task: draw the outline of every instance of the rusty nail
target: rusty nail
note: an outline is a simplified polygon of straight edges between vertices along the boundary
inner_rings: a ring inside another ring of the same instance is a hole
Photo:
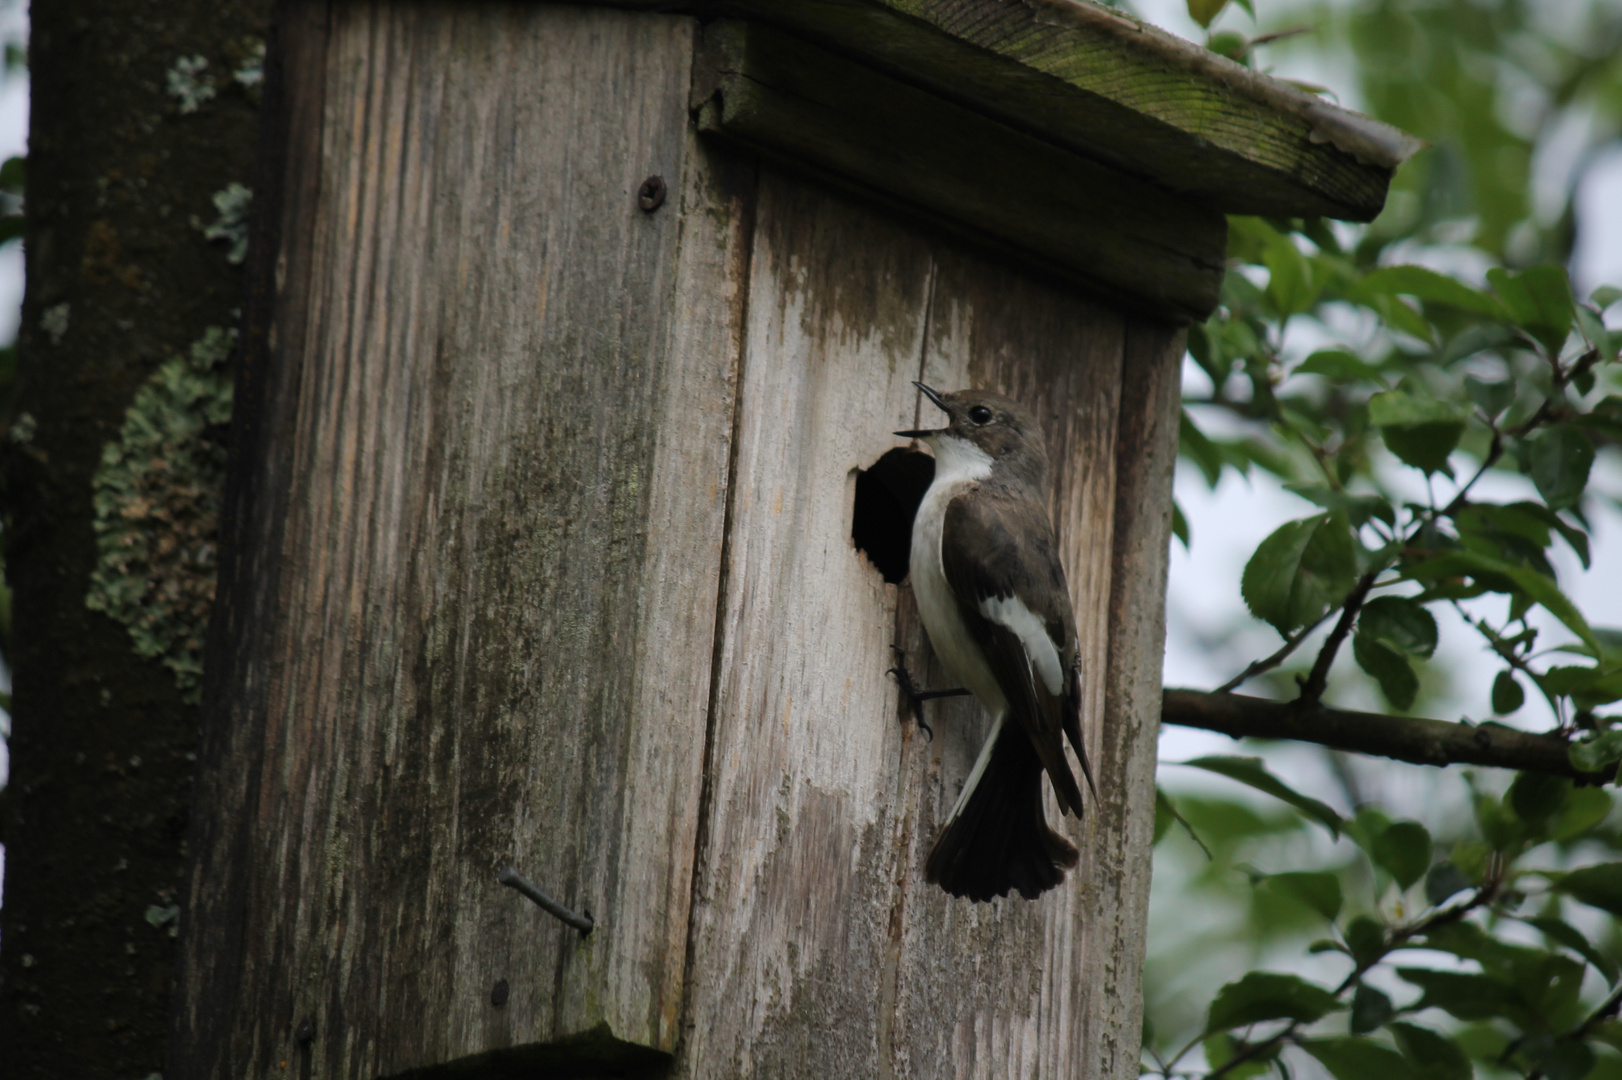
[[[508,979],[499,979],[493,986],[490,997],[493,1006],[500,1007],[504,1005],[508,999],[510,990]]]
[[[583,916],[575,913],[544,892],[510,866],[503,869],[498,876],[499,883],[521,893],[556,918],[579,931],[583,938],[589,935],[594,927],[594,920],[588,909]]]
[[[647,178],[641,185],[638,191],[638,204],[643,211],[652,212],[658,209],[665,200],[667,189],[665,182],[661,175],[656,174]]]

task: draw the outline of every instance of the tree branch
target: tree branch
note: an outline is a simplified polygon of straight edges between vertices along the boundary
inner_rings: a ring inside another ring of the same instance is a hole
[[[1163,697],[1162,723],[1214,731],[1236,738],[1252,737],[1310,742],[1333,748],[1431,766],[1470,764],[1550,774],[1592,784],[1604,783],[1615,777],[1614,767],[1603,774],[1582,773],[1572,765],[1567,755],[1567,741],[1555,735],[1526,732],[1494,724],[1478,726],[1425,718],[1357,712],[1300,702],[1281,702],[1235,694],[1167,689]]]

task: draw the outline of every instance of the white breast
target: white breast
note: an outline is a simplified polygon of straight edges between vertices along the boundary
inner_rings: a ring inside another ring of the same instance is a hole
[[[994,716],[1002,716],[1007,702],[980,649],[968,633],[945,575],[940,551],[947,505],[966,488],[991,474],[992,458],[970,442],[949,436],[937,436],[929,440],[936,459],[936,473],[914,520],[910,561],[911,580],[916,602],[932,647],[952,678],[968,688]]]

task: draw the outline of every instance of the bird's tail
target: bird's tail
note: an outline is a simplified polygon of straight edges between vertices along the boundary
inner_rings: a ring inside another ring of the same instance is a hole
[[[1065,871],[1078,863],[1078,850],[1068,840],[1048,827],[1042,807],[1042,763],[1019,724],[1001,724],[992,737],[989,756],[971,775],[969,787],[926,861],[926,880],[956,896],[984,902],[1017,889],[1023,898],[1032,899],[1063,881]]]

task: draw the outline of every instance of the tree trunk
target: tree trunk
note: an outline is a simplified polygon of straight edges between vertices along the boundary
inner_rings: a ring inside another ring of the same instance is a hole
[[[251,69],[270,14],[265,0],[175,0],[159,5],[123,2],[36,4],[30,48],[32,107],[27,200],[27,291],[20,335],[17,392],[4,443],[7,564],[15,599],[13,736],[3,820],[7,856],[0,956],[0,1057],[6,1077],[145,1077],[163,1065],[197,716],[173,670],[191,665],[212,582],[206,543],[208,493],[190,487],[185,461],[214,459],[221,451],[210,429],[177,460],[135,462],[149,486],[141,490],[152,563],[102,569],[109,586],[129,590],[146,638],[167,644],[160,659],[140,656],[127,626],[85,605],[99,557],[92,496],[105,445],[120,442],[127,411],[157,370],[214,328],[229,329],[242,297],[230,239],[209,239],[201,230],[221,217],[212,197],[235,182],[251,186],[258,113]],[[160,393],[145,398],[148,413],[162,413],[177,401]],[[133,504],[114,501],[115,518]]]

